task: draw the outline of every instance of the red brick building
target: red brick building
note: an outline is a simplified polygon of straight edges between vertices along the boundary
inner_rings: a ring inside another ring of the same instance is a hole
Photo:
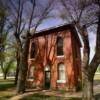
[[[39,87],[44,89],[62,89],[67,90],[71,89],[76,89],[78,84],[79,80],[81,80],[81,57],[80,50],[81,44],[79,38],[75,29],[72,25],[64,25],[62,26],[61,26],[53,28],[46,30],[41,31],[35,34],[34,35],[30,40],[30,44],[28,62],[27,81],[31,83],[31,86],[35,87]]]

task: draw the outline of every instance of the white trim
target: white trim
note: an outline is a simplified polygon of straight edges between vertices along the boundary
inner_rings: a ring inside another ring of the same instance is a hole
[[[57,80],[57,83],[66,83],[66,80]]]
[[[64,55],[60,55],[56,57],[59,57],[57,58],[64,57]]]
[[[48,65],[46,65],[44,69],[44,71],[50,71],[50,66]]]
[[[29,81],[33,81],[35,79],[26,79]]]
[[[27,60],[35,60],[35,58],[30,58]]]

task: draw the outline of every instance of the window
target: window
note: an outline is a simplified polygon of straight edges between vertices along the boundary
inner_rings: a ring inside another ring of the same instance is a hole
[[[59,36],[58,38],[57,36],[57,56],[63,55],[63,38]]]
[[[65,80],[65,75],[64,64],[58,64],[58,80]]]
[[[47,64],[44,69],[46,71],[50,71],[50,66]]]
[[[34,66],[30,65],[29,74],[29,79],[34,79]]]
[[[31,58],[35,58],[36,48],[36,47],[35,43],[32,43],[31,48]]]

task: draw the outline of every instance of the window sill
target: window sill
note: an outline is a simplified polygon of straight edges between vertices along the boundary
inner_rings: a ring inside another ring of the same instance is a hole
[[[63,55],[59,55],[61,56],[57,56],[58,58],[63,57],[65,56]]]
[[[28,81],[33,81],[35,79],[28,79]]]
[[[35,60],[35,58],[29,58],[29,60]]]
[[[57,80],[57,83],[66,83],[66,80]]]

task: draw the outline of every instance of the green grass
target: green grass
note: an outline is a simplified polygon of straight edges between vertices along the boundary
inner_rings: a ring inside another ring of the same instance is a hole
[[[15,86],[14,84],[14,80],[10,79],[5,80],[1,79],[0,80],[0,91],[4,91]]]
[[[7,99],[15,95],[15,93],[11,92],[0,92],[0,100],[9,100]]]
[[[15,89],[14,82],[14,80],[10,79],[5,80],[1,79],[0,80],[0,100],[8,100],[9,98],[14,96],[15,94],[15,92],[13,92],[13,89]],[[54,95],[56,96],[50,95],[45,95],[41,93],[36,93],[32,95],[30,95],[21,99],[22,100],[83,100],[80,98],[76,97],[64,98],[66,97],[61,97]],[[100,82],[100,75],[98,74],[96,74],[94,79],[97,83]],[[62,93],[65,93],[65,91],[62,91]]]
[[[97,71],[98,72],[100,73],[100,66],[98,66]]]
[[[100,80],[100,74],[95,74],[94,79],[95,80]]]
[[[9,100],[7,99],[15,95],[15,92],[13,92],[15,85],[14,84],[14,80],[10,79],[5,80],[1,79],[0,80],[0,100]]]
[[[75,97],[71,98],[73,97],[69,98],[62,97],[49,95],[38,94],[40,93],[36,93],[30,96],[28,96],[24,98],[20,99],[21,100],[83,100],[80,98],[73,98]]]

